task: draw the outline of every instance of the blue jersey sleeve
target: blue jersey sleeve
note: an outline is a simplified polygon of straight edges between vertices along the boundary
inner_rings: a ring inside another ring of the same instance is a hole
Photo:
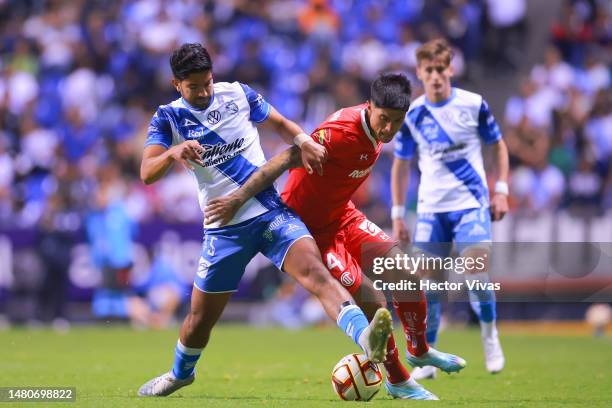
[[[396,136],[395,141],[395,145],[394,152],[396,158],[407,160],[411,158],[414,154],[416,147],[416,143],[413,137],[407,124],[405,122]]]
[[[169,149],[172,144],[172,129],[169,120],[161,108],[158,108],[152,119],[148,128],[147,138],[144,146],[155,145],[162,145]]]
[[[480,136],[486,144],[492,144],[498,142],[502,137],[499,127],[494,117],[490,112],[488,105],[483,98],[480,108],[478,120],[478,131]]]
[[[246,96],[250,109],[250,114],[249,119],[254,122],[259,123],[265,121],[268,117],[270,113],[271,109],[271,105],[265,100],[261,94],[259,94],[247,85],[240,83],[240,87],[241,86]]]

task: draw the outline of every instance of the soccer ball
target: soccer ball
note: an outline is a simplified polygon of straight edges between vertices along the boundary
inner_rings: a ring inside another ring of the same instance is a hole
[[[380,389],[382,381],[382,375],[378,365],[372,362],[363,354],[351,354],[342,358],[334,367],[332,373],[332,388],[341,399],[349,401],[368,401],[374,397]]]
[[[607,326],[612,320],[612,309],[609,304],[593,304],[587,309],[586,316],[586,321],[593,327],[595,336],[602,336],[605,332]]]

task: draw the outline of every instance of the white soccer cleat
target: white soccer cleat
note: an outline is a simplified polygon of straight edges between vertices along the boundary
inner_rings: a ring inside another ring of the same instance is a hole
[[[141,386],[138,392],[138,396],[166,396],[171,394],[183,387],[192,384],[195,378],[195,374],[193,374],[189,377],[185,379],[177,379],[170,371],[154,378]]]
[[[505,359],[498,336],[495,334],[494,336],[486,337],[482,337],[482,341],[484,350],[486,368],[490,373],[494,374],[498,373],[503,370],[505,363]]]
[[[386,357],[386,352],[387,342],[393,330],[392,320],[390,312],[385,308],[379,308],[367,328],[360,334],[359,344],[361,345],[369,360],[375,363],[380,363],[384,361]]]
[[[441,352],[429,346],[429,350],[421,356],[415,356],[406,351],[406,358],[408,363],[413,367],[417,367],[434,366],[447,373],[458,372],[467,366],[467,362],[462,358],[452,354]]]
[[[410,374],[412,378],[413,378],[418,381],[420,380],[429,379],[435,379],[437,376],[437,368],[433,366],[425,366],[423,367],[418,367],[414,368]]]

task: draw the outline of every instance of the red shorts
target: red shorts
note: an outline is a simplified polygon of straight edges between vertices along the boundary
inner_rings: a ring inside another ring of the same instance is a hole
[[[346,212],[338,225],[321,231],[311,232],[321,252],[324,263],[332,275],[353,295],[360,287],[362,280],[362,266],[369,268],[375,257],[384,256],[397,242],[386,234],[375,224],[371,222],[358,210],[353,208]]]

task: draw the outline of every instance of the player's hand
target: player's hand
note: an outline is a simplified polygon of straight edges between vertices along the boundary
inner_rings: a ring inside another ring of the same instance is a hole
[[[491,201],[491,205],[490,212],[491,210],[492,221],[501,221],[509,209],[507,197],[505,194],[495,193]]]
[[[194,140],[188,140],[184,142],[171,148],[170,148],[169,152],[172,158],[176,161],[180,163],[188,169],[193,170],[194,168],[190,161],[202,166],[204,165],[201,156],[204,151],[203,148],[198,141]]]
[[[243,203],[239,198],[232,194],[228,195],[230,196],[221,197],[210,200],[205,208],[205,224],[211,224],[219,221],[221,226],[225,225],[232,219]]]
[[[393,238],[399,241],[402,245],[406,245],[410,243],[410,233],[408,229],[404,220],[402,219],[394,219],[392,222]]]
[[[306,170],[308,174],[312,174],[314,169],[321,177],[323,174],[323,165],[327,159],[327,151],[325,147],[310,140],[303,143],[301,147],[301,156],[303,165]]]

